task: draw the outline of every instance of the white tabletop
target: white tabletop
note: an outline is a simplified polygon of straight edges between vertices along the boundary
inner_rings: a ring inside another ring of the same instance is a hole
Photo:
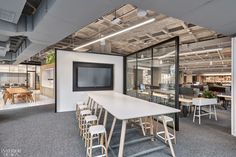
[[[123,120],[138,118],[143,117],[158,115],[168,114],[180,112],[180,110],[162,105],[132,97],[130,96],[115,92],[111,91],[101,91],[97,92],[93,92],[89,93],[89,96],[94,99],[94,100],[111,114],[118,119]]]
[[[217,104],[217,99],[215,98],[193,98],[192,100],[192,104],[195,105],[200,106],[204,106]]]

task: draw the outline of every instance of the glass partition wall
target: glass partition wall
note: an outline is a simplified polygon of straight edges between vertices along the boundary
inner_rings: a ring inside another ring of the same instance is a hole
[[[125,91],[127,95],[133,96],[142,99],[175,108],[179,108],[179,71],[178,73],[179,65],[179,37],[175,37],[166,41],[165,41],[158,44],[137,52],[131,55],[126,56],[126,75],[125,73],[126,79],[126,87]],[[178,115],[170,115],[175,118],[176,130],[180,129],[179,128]]]
[[[1,89],[3,89],[9,87],[24,87],[35,90],[35,89],[39,89],[39,84],[40,66],[30,65],[25,65],[21,64],[19,65],[9,65],[3,64],[5,65],[0,65],[0,83]]]

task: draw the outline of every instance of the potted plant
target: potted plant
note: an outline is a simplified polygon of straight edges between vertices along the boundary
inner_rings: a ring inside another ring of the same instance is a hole
[[[203,97],[206,98],[216,98],[216,96],[212,91],[206,90],[203,92]]]

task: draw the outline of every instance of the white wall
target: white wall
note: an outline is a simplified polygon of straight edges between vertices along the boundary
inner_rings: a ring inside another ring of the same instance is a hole
[[[231,56],[232,60],[231,65],[231,75],[232,79],[231,90],[231,98],[232,96],[231,105],[231,131],[232,135],[236,136],[236,105],[235,107],[236,99],[236,66],[235,68],[236,62],[236,38],[232,38],[232,45],[231,43],[232,47]]]
[[[73,61],[88,62],[101,63],[114,64],[114,91],[122,93],[123,91],[123,57],[119,56],[105,55],[86,53],[73,52],[69,51],[57,50],[57,104],[57,112],[71,111],[75,110],[75,106],[76,102],[81,101],[82,101],[86,98],[87,94],[86,93],[88,92],[78,92],[80,91],[73,92],[72,78],[73,64],[72,66]]]

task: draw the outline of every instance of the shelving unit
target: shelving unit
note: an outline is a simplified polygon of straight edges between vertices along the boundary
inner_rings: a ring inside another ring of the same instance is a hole
[[[229,75],[225,75],[227,76],[205,76],[204,81],[204,82],[211,83],[230,83],[231,81],[231,76]]]

